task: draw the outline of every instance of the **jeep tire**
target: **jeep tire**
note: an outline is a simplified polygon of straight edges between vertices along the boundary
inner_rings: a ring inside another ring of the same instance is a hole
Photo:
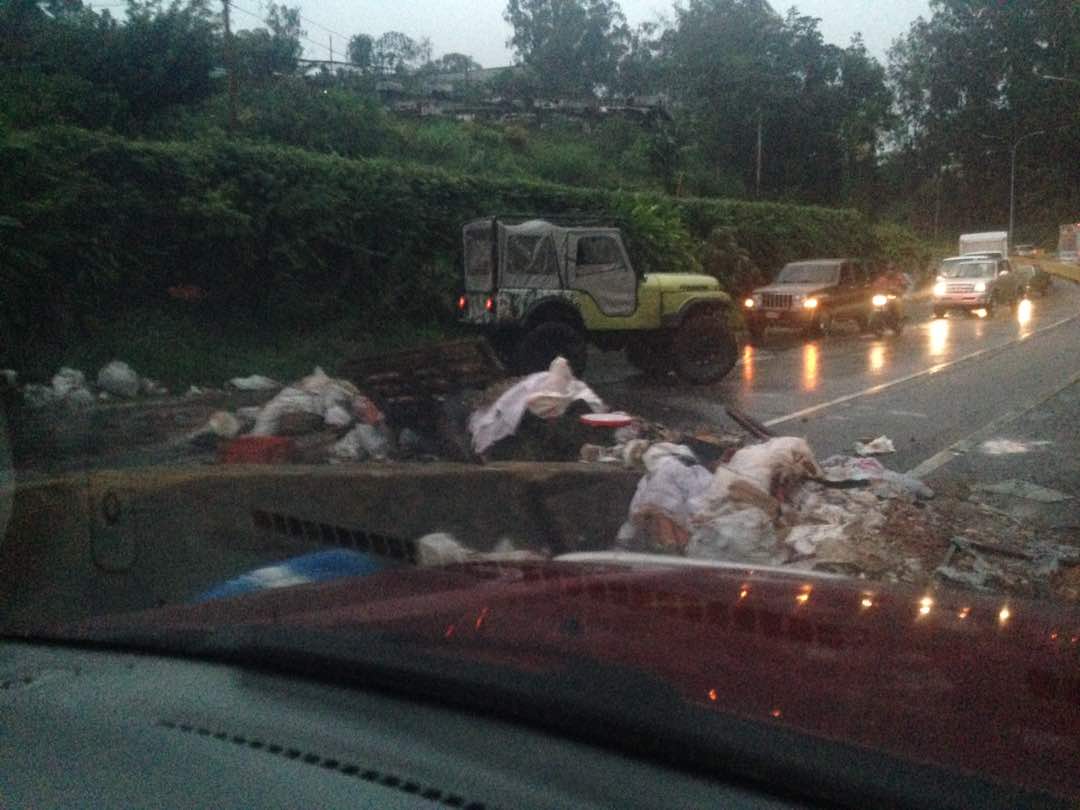
[[[528,331],[521,339],[516,350],[514,365],[519,373],[530,373],[547,370],[553,360],[560,355],[567,359],[576,377],[582,375],[586,366],[587,346],[582,332],[570,324],[560,321],[547,321],[539,324]]]
[[[722,379],[734,366],[738,358],[738,345],[722,313],[703,312],[689,315],[678,328],[673,341],[673,358],[675,370],[681,378],[694,384],[710,384]]]

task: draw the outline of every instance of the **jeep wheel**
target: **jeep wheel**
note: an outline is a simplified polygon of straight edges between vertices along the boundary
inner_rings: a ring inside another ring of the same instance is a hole
[[[747,328],[750,338],[755,342],[760,342],[764,338],[766,326],[762,322],[754,320],[749,320],[747,324]]]
[[[585,370],[587,353],[584,337],[580,331],[569,324],[558,321],[549,321],[540,324],[529,331],[521,340],[517,348],[515,366],[520,373],[528,373],[547,370],[553,360],[560,355],[566,358],[576,376],[581,376]]]
[[[689,316],[680,327],[675,335],[673,347],[675,369],[681,378],[695,384],[708,384],[720,380],[734,367],[738,356],[738,346],[734,336],[728,328],[722,314],[702,313]]]

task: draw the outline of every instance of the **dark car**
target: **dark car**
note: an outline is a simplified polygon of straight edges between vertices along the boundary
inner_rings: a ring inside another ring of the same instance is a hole
[[[1037,294],[1042,298],[1048,293],[1052,285],[1052,276],[1036,264],[1017,265],[1016,270],[1025,295]]]
[[[861,330],[865,331],[872,308],[871,272],[865,261],[852,258],[797,261],[785,265],[771,285],[755,289],[742,303],[747,326],[752,338],[759,340],[770,326],[799,329],[811,336],[831,331],[837,321],[848,320],[856,322]]]

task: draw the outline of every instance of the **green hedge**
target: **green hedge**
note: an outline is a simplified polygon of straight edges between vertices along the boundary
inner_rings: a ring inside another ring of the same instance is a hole
[[[343,316],[366,318],[372,332],[387,318],[420,325],[454,317],[449,305],[459,282],[459,228],[465,220],[496,211],[620,213],[638,201],[674,205],[691,236],[703,239],[718,225],[730,227],[758,266],[770,272],[787,260],[813,255],[870,253],[876,246],[871,225],[854,211],[705,199],[683,199],[454,175],[437,169],[373,160],[357,160],[241,141],[143,142],[72,128],[53,128],[7,135],[0,146],[0,225],[0,283],[3,289],[0,364],[22,366],[28,353],[61,351],[64,345],[146,306],[171,306],[166,290],[176,284],[198,285],[208,296],[191,310],[211,328],[238,322],[293,329]]]

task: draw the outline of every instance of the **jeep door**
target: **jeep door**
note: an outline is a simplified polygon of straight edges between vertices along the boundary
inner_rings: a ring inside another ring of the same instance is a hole
[[[606,230],[573,231],[568,241],[568,256],[567,265],[570,287],[588,294],[595,302],[600,311],[607,316],[627,316],[633,314],[636,307],[637,279],[625,251],[618,230]]]

